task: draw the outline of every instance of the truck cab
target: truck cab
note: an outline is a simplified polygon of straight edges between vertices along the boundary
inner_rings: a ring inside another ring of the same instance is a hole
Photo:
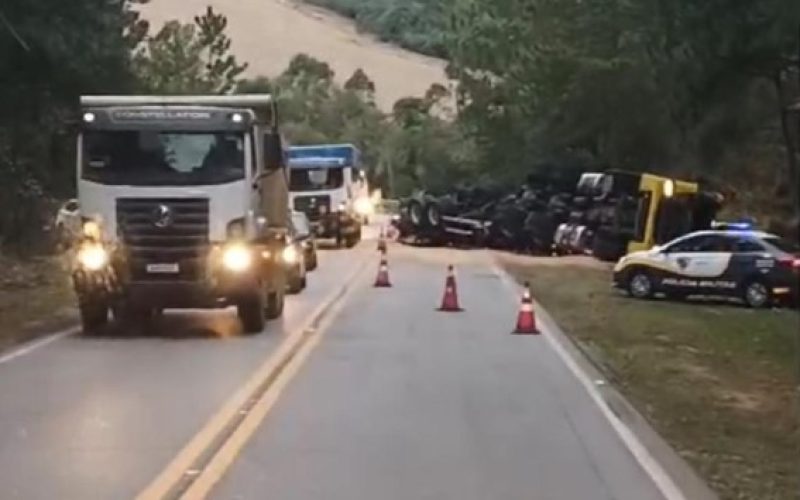
[[[344,245],[351,247],[360,242],[362,226],[370,212],[372,206],[367,187],[365,175],[361,167],[360,152],[356,147],[350,144],[298,146],[289,148],[289,168],[291,205],[293,209],[305,213],[314,228],[316,235],[321,238],[334,238],[339,246]]]
[[[613,170],[604,174],[608,194],[613,206],[606,226],[602,226],[595,237],[594,254],[605,260],[613,261],[626,254],[646,250],[693,231],[707,229],[723,204],[724,198],[718,193],[706,190],[697,182],[674,179],[647,173],[638,173]]]
[[[85,332],[104,326],[111,312],[119,319],[138,323],[166,308],[199,308],[236,307],[246,333],[262,331],[266,319],[282,315],[287,265],[281,259],[287,243],[288,187],[285,160],[287,156],[278,127],[276,104],[269,95],[240,96],[86,96],[81,98],[82,117],[77,142],[78,199],[82,220],[81,238],[75,248],[73,280]]]

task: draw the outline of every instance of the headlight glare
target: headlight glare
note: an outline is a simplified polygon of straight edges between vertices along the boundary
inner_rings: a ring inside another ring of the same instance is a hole
[[[371,200],[368,198],[359,198],[355,203],[355,211],[361,215],[367,215],[371,214],[373,210],[373,206]]]
[[[82,228],[82,232],[84,236],[90,239],[96,240],[100,240],[101,236],[101,231],[99,223],[93,220],[89,220],[84,222]]]
[[[77,255],[78,263],[84,268],[91,271],[97,271],[102,269],[109,263],[109,253],[99,244],[86,244],[80,248]]]
[[[292,245],[288,245],[290,246],[285,247],[282,253],[282,258],[286,263],[293,264],[297,262],[299,257],[296,248]]]
[[[224,267],[231,271],[240,272],[247,270],[251,266],[252,260],[252,255],[249,249],[244,245],[237,244],[228,246],[224,249],[222,259]]]
[[[675,184],[673,180],[669,179],[664,182],[663,187],[663,193],[665,197],[670,198],[675,194]]]

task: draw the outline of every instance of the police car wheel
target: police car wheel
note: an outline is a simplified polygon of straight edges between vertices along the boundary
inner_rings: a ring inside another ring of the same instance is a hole
[[[642,299],[650,299],[653,295],[653,284],[649,275],[644,271],[637,270],[632,272],[628,281],[628,291],[633,298]]]
[[[743,293],[743,300],[750,308],[761,308],[766,307],[771,303],[771,298],[769,289],[762,281],[750,281],[744,288]]]

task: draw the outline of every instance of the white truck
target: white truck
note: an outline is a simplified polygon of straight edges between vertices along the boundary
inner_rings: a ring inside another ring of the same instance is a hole
[[[361,167],[360,152],[354,145],[348,144],[294,146],[289,149],[289,160],[291,203],[294,209],[305,213],[315,229],[316,236],[323,238],[335,238],[337,245],[344,244],[349,247],[356,245],[361,239],[362,225],[366,224],[373,208],[368,189],[365,173]]]
[[[107,323],[110,313],[125,322],[143,322],[166,308],[213,308],[236,306],[245,333],[262,332],[266,320],[279,317],[283,310],[287,268],[283,253],[287,247],[288,181],[285,166],[286,153],[278,127],[276,104],[269,95],[234,96],[86,96],[81,98],[82,117],[77,142],[78,201],[82,220],[80,240],[75,247],[73,281],[85,332],[94,331]]]

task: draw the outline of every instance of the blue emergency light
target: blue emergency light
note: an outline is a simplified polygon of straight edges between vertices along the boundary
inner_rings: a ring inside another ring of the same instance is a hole
[[[754,222],[751,220],[743,220],[745,221],[723,222],[712,222],[711,229],[725,230],[729,230],[750,231],[754,229]]]

